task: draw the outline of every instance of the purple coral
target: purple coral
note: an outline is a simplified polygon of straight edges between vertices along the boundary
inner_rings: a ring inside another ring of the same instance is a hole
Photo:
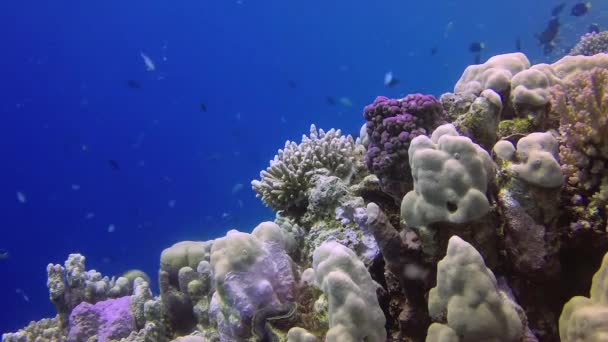
[[[96,336],[96,341],[103,342],[113,340],[119,340],[128,336],[131,332],[136,330],[135,318],[130,311],[131,298],[128,296],[115,299],[110,299],[93,304],[83,302],[75,307],[70,316],[69,321],[67,342],[86,341],[91,337]]]
[[[365,107],[364,114],[368,134],[370,141],[365,158],[367,167],[370,171],[378,176],[381,182],[383,190],[391,195],[399,203],[401,198],[411,187],[411,176],[408,164],[408,156],[407,152],[412,139],[419,135],[426,134],[444,122],[444,113],[440,102],[431,95],[425,95],[417,93],[408,95],[401,99],[392,99],[382,96],[377,97],[373,103]]]

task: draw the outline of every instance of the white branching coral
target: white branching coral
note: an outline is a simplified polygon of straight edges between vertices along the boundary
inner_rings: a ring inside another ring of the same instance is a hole
[[[340,130],[331,129],[326,132],[322,129],[317,130],[314,124],[310,127],[310,136],[303,135],[300,145],[291,141],[287,141],[284,148],[279,150],[267,169],[260,172],[260,180],[253,180],[251,184],[253,189],[266,205],[277,211],[296,207],[305,208],[307,204],[306,190],[310,188],[313,176],[319,174],[336,176],[349,183],[357,172],[364,169],[363,160],[365,149],[362,144],[357,144],[351,135],[343,136]]]

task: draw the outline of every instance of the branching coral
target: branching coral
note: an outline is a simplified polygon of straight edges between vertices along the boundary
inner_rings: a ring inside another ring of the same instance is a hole
[[[600,32],[595,32],[587,33],[581,37],[579,41],[570,52],[569,55],[580,55],[591,56],[600,53],[608,53],[608,31],[604,31]]]
[[[572,224],[572,229],[589,228],[600,231],[607,231],[608,199],[608,70],[597,68],[590,71],[580,73],[562,86],[557,86],[552,89],[551,103],[554,114],[560,118],[560,150],[559,154],[564,174],[567,182],[566,189],[571,201],[570,205],[577,222]]]
[[[315,125],[311,125],[310,132],[310,138],[304,135],[300,144],[290,141],[286,142],[284,149],[279,150],[267,169],[260,172],[260,180],[255,180],[251,182],[253,189],[266,205],[276,211],[293,209],[294,208],[305,209],[307,205],[306,192],[311,185],[313,176],[320,174],[336,176],[348,182],[363,169],[363,154],[365,149],[361,144],[356,144],[354,139],[349,135],[344,137],[340,130],[332,129],[326,132],[320,128],[317,132]]]

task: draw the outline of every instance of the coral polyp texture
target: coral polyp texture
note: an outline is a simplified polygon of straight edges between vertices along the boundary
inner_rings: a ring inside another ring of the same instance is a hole
[[[288,141],[252,185],[255,195],[275,211],[275,219],[206,241],[184,241],[169,245],[160,253],[157,294],[145,273],[134,269],[114,278],[86,268],[83,254],[70,254],[66,263],[47,265],[49,296],[56,309],[56,317],[38,320],[15,332],[2,334],[2,342],[62,342],[97,341],[142,342],[339,341],[356,342],[391,341],[465,342],[490,341],[608,341],[608,54],[567,56],[551,64],[532,65],[523,53],[498,55],[466,69],[452,92],[437,99],[431,95],[411,94],[397,100],[381,96],[363,110],[364,122],[358,140],[337,130],[319,131],[313,124],[300,143]]]
[[[284,148],[278,151],[268,168],[260,173],[260,180],[251,181],[252,187],[256,194],[268,206],[277,211],[297,208],[301,209],[307,206],[306,190],[311,186],[313,175],[329,175],[338,177],[348,183],[362,168],[362,157],[365,150],[362,145],[356,144],[354,139],[349,135],[343,136],[340,130],[332,129],[326,132],[311,125],[310,136],[303,136],[300,144],[291,141],[287,141]]]
[[[583,228],[604,231],[608,229],[607,223],[608,211],[608,70],[599,68],[593,70],[582,72],[568,82],[554,88],[552,94],[552,111],[561,119],[559,128],[561,141],[559,155],[562,163],[562,167],[566,180],[566,191],[569,196],[569,206],[576,220],[571,226],[575,230]]]
[[[432,95],[412,94],[400,99],[391,99],[381,96],[376,98],[373,103],[365,107],[364,114],[369,142],[365,159],[367,167],[370,171],[379,177],[383,190],[399,200],[411,187],[411,181],[409,181],[409,172],[407,150],[411,142],[416,136],[426,134],[443,122],[444,118],[442,106]]]

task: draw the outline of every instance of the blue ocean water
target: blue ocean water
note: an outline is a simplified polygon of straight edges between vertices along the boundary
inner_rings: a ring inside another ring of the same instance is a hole
[[[397,97],[414,91],[438,95],[450,90],[474,57],[468,50],[471,42],[485,42],[481,61],[495,54],[513,52],[519,36],[523,50],[533,63],[554,61],[559,55],[544,56],[534,34],[542,31],[556,2],[515,0],[507,2],[481,0],[459,1],[303,1],[267,0],[86,2],[69,0],[45,2],[27,0],[0,3],[0,97],[2,160],[0,206],[2,214],[0,248],[9,251],[9,258],[0,261],[0,332],[15,330],[31,321],[55,314],[46,289],[46,264],[63,263],[69,253],[78,252],[87,256],[87,267],[112,276],[137,267],[155,278],[161,250],[180,240],[210,240],[233,228],[248,231],[258,222],[275,216],[256,199],[249,185],[287,139],[299,141],[313,123],[322,128],[341,128],[344,132],[356,135],[363,121],[361,109],[378,95]],[[607,22],[608,4],[594,3],[593,12],[579,18],[564,15],[559,47],[571,46],[591,22]],[[382,77],[390,70],[401,81],[395,88],[385,88]],[[147,71],[142,54],[154,61],[155,70]]]

